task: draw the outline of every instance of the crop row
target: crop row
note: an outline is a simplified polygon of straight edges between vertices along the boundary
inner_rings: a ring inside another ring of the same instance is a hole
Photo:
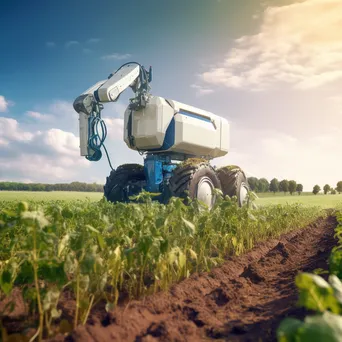
[[[306,208],[299,205],[275,206],[257,209],[239,208],[235,199],[219,198],[214,208],[210,212],[195,201],[186,206],[180,199],[174,199],[166,206],[152,201],[148,194],[141,193],[139,204],[112,204],[103,200],[97,203],[81,201],[68,202],[58,201],[35,203],[0,202],[0,303],[9,298],[14,289],[20,289],[30,316],[36,318],[36,338],[41,341],[43,337],[51,336],[59,332],[66,332],[80,324],[86,324],[93,306],[102,301],[108,311],[114,308],[123,297],[135,298],[168,288],[171,284],[189,276],[193,272],[207,271],[223,262],[227,256],[240,254],[253,247],[255,243],[305,225],[324,213],[318,208]],[[65,322],[62,309],[59,305],[60,299],[67,292],[74,301],[73,322]],[[4,317],[16,307],[14,302],[8,299],[6,307],[0,305],[0,316]],[[3,335],[7,335],[7,329],[2,327]]]
[[[328,261],[329,267],[329,271],[325,271],[318,269],[313,274],[304,272],[297,275],[295,282],[299,292],[299,298],[298,305],[316,313],[306,317],[303,321],[293,318],[287,318],[282,321],[278,329],[277,334],[279,342],[313,342],[317,341],[334,342],[342,341],[342,244],[342,212],[338,212],[336,216],[339,224],[335,230],[335,236],[338,241],[337,245],[333,248]],[[325,275],[326,281],[319,273]]]

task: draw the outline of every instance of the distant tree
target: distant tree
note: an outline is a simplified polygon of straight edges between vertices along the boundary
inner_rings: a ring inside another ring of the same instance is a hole
[[[52,184],[32,183],[28,183],[6,182],[0,182],[0,190],[19,191],[80,191],[99,192],[103,192],[103,185],[97,184],[96,183],[90,184],[78,182],[73,182],[69,184]]]
[[[303,191],[303,185],[301,184],[297,184],[296,189],[296,190],[298,193],[299,196]]]
[[[257,191],[261,193],[264,192],[268,192],[269,190],[269,185],[270,185],[267,179],[263,178],[262,178],[258,180],[257,189]]]
[[[286,195],[286,193],[289,189],[289,184],[288,180],[284,179],[286,180],[282,180],[279,184],[279,190],[284,192]]]
[[[248,182],[251,190],[255,192],[258,190],[258,184],[259,180],[255,177],[250,177],[249,179],[248,177]]]
[[[340,194],[342,191],[342,181],[339,181],[337,184],[336,191]]]
[[[330,185],[326,184],[325,184],[323,188],[324,194],[326,195],[331,189]]]
[[[278,192],[279,190],[279,181],[275,178],[273,178],[270,183],[270,185],[269,190],[274,193]]]
[[[319,186],[320,185],[315,185],[313,188],[313,192],[316,196],[317,194],[318,193],[319,193],[321,189]]]
[[[335,195],[336,194],[336,190],[335,189],[331,189],[330,192],[331,194]]]
[[[291,195],[296,191],[296,185],[297,187],[296,181],[292,180],[289,181],[289,185],[288,189]]]

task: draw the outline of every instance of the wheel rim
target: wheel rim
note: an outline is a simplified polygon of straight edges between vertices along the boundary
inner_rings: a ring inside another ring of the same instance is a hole
[[[248,188],[246,184],[244,183],[242,183],[240,187],[239,198],[239,202],[240,206],[243,206],[244,205],[247,198],[248,192]]]
[[[215,201],[214,188],[215,188],[210,178],[206,177],[202,177],[204,178],[201,178],[197,186],[197,199],[205,204],[211,209]]]

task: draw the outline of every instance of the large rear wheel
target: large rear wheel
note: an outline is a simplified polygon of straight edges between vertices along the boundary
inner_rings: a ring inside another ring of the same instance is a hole
[[[233,165],[229,165],[231,166],[226,166],[221,168],[217,170],[217,174],[220,181],[222,187],[222,191],[224,196],[228,195],[230,197],[236,196],[238,201],[239,206],[242,207],[246,202],[249,189],[248,181],[246,176],[240,167]]]
[[[128,202],[130,201],[129,197],[139,194],[142,190],[146,182],[146,178],[144,172],[144,167],[139,164],[126,164],[120,166],[115,170],[113,170],[107,178],[106,183],[104,187],[104,195],[108,201],[113,202]]]
[[[214,170],[207,161],[198,161],[195,159],[189,159],[175,169],[169,183],[170,196],[184,198],[188,196],[192,199],[196,199],[204,203],[211,209],[215,203],[216,197],[213,189],[221,189],[220,181]]]

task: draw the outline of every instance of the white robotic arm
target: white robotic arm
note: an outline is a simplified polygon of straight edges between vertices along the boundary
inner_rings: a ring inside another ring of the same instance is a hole
[[[105,80],[98,82],[84,92],[75,100],[74,105],[75,110],[79,113],[81,109],[80,103],[81,104],[87,95],[93,96],[93,100],[98,103],[115,102],[120,97],[118,96],[130,86],[135,93],[137,98],[142,93],[148,93],[149,89],[149,84],[152,74],[151,67],[148,73],[144,68],[144,67],[137,63],[126,63],[118,69],[115,73],[110,75],[107,80]]]
[[[127,64],[114,74],[110,76],[110,78],[97,88],[94,93],[95,98],[99,102],[115,102],[123,91],[129,87],[133,87],[139,80],[140,68],[138,65],[131,64]]]
[[[97,121],[101,120],[101,115],[102,103],[117,101],[121,93],[130,86],[135,93],[135,98],[131,100],[131,108],[140,108],[145,106],[149,98],[149,83],[152,78],[152,70],[146,71],[144,67],[137,63],[131,62],[123,65],[114,73],[109,76],[107,80],[100,81],[78,96],[73,105],[75,110],[79,114],[80,144],[81,155],[88,158],[101,158],[101,154],[97,157],[94,153],[97,151],[96,144],[98,144],[99,150],[102,144],[97,141],[105,138],[106,133],[103,132],[104,137],[99,137],[96,131]]]

